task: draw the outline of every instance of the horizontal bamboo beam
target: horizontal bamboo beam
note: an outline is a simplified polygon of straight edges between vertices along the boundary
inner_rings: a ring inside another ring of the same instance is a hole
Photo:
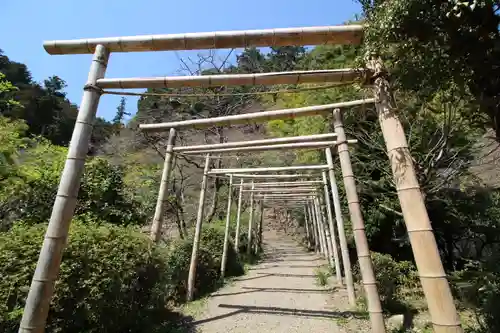
[[[264,182],[260,183],[256,182],[253,183],[254,184],[256,188],[261,187],[279,187],[284,186],[289,187],[293,187],[317,184],[319,185],[323,182],[319,180],[317,181],[306,181],[284,182]],[[231,186],[236,187],[251,187],[252,183],[245,183],[241,184],[234,184]]]
[[[302,71],[275,72],[248,74],[224,74],[210,75],[188,76],[177,76],[134,78],[105,78],[97,80],[97,87],[104,89],[129,89],[152,88],[168,88],[201,87],[206,88],[224,86],[255,86],[259,85],[266,86],[270,85],[289,84],[326,83],[351,83],[366,76],[364,69],[356,69],[347,68],[343,69],[317,70]]]
[[[207,174],[211,175],[224,174],[233,174],[253,172],[272,172],[289,171],[312,170],[327,170],[329,166],[325,165],[301,165],[299,166],[272,167],[247,168],[223,169],[215,169],[209,170]]]
[[[209,149],[195,150],[189,151],[185,151],[181,154],[198,154],[215,153],[219,154],[239,152],[238,153],[256,152],[263,151],[286,150],[293,150],[322,149],[334,146],[337,144],[337,141],[321,141],[319,142],[304,142],[281,144],[266,145],[260,146],[239,147],[231,148]],[[358,142],[355,138],[346,142],[349,144],[354,144]]]
[[[319,115],[328,114],[333,110],[339,108],[344,108],[368,104],[372,104],[376,101],[373,98],[369,99],[365,99],[321,105],[298,108],[277,110],[255,112],[228,116],[187,120],[174,122],[150,124],[140,124],[139,129],[150,132],[157,132],[169,130],[171,128],[198,128],[200,129],[212,126],[222,126],[248,124],[255,124],[275,120],[292,118]]]
[[[254,140],[233,142],[210,144],[187,146],[182,146],[174,147],[174,152],[181,152],[199,150],[212,149],[229,148],[246,147],[266,145],[277,144],[293,143],[304,142],[311,142],[334,138],[336,137],[336,133],[326,133],[324,134],[318,134],[302,136],[298,136],[275,138]]]
[[[247,190],[242,190],[242,192],[263,193],[292,193],[309,192],[317,190],[316,188],[312,188],[308,187],[309,188],[297,188],[287,189],[289,188],[275,189],[270,188],[260,189],[256,188],[252,190],[251,189]]]
[[[305,198],[303,197],[308,197],[316,195],[314,192],[309,192],[311,193],[301,193],[281,194],[266,194],[256,195],[253,197],[260,198],[281,198],[298,197]]]
[[[363,34],[363,25],[342,25],[338,26],[328,26],[270,29],[256,30],[225,31],[213,32],[175,34],[149,35],[66,40],[45,41],[43,45],[48,54],[84,54],[93,53],[97,45],[103,45],[109,52],[137,52],[183,50],[241,48],[252,47],[306,45],[339,44],[360,44]]]
[[[259,179],[286,179],[301,178],[318,177],[318,175],[316,174],[233,174],[234,177],[242,178]]]

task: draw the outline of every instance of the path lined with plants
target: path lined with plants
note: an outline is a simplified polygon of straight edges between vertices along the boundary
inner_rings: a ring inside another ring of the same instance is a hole
[[[204,309],[193,321],[194,330],[205,333],[228,332],[274,332],[344,332],[342,328],[337,325],[337,320],[355,316],[356,314],[347,310],[347,301],[344,289],[338,289],[332,282],[327,286],[321,286],[318,277],[318,270],[327,263],[313,253],[309,253],[298,245],[296,241],[285,235],[273,232],[267,232],[264,236],[264,258],[260,263],[249,268],[248,273],[229,284],[209,297]]]

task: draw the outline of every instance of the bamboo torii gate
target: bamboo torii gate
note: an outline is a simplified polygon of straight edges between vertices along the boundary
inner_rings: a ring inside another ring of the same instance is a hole
[[[194,86],[264,84],[331,82],[351,82],[354,77],[367,77],[375,98],[370,101],[375,103],[395,181],[397,191],[420,278],[435,332],[462,332],[459,319],[438,251],[435,239],[417,179],[402,126],[398,118],[387,75],[382,62],[376,55],[367,55],[367,70],[358,71],[348,70],[327,73],[320,71],[277,73],[266,75],[229,76],[202,78],[198,77],[168,78],[104,79],[110,52],[133,52],[269,46],[335,44],[360,44],[363,36],[363,25],[340,26],[200,33],[168,35],[154,35],[57,41],[45,42],[44,46],[49,54],[94,54],[68,153],[48,227],[28,295],[20,326],[19,332],[43,332],[68,233],[69,225],[74,213],[80,183],[99,99],[108,87],[131,88]],[[364,286],[367,295],[372,331],[376,333],[385,332],[379,299],[372,298],[377,294],[357,192],[347,190],[347,197]],[[355,189],[355,185],[339,108],[360,104],[352,101],[350,105],[330,105],[296,109],[287,115],[304,116],[334,111],[334,124],[339,144],[337,148],[341,164],[344,182]],[[265,121],[282,117],[283,113],[267,111],[256,115],[242,115],[227,117],[224,122],[220,119],[219,126],[251,121]],[[175,142],[175,130],[171,127],[165,165],[170,163]],[[155,130],[162,128],[162,124],[142,125],[142,130]],[[202,120],[193,120],[189,126],[198,127],[211,122]],[[168,179],[169,169],[164,167],[163,178]]]

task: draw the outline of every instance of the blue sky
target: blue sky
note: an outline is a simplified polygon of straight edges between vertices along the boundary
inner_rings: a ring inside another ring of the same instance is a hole
[[[91,58],[91,55],[68,55],[50,56],[44,51],[42,44],[44,40],[118,36],[148,34],[157,34],[227,30],[277,28],[339,24],[354,18],[355,14],[360,12],[360,6],[353,0],[253,0],[249,1],[233,0],[186,0],[180,1],[156,0],[2,0],[2,10],[0,22],[0,47],[12,60],[25,63],[31,71],[34,80],[39,81],[56,74],[67,82],[66,91],[70,100],[76,104],[80,103],[82,88],[86,80]],[[115,53],[111,57],[106,77],[139,77],[170,75],[177,73],[180,67],[178,57],[185,57],[191,53],[185,52],[157,52],[153,53]],[[98,115],[110,120],[113,116],[120,97],[106,95],[101,100]],[[137,98],[127,98],[127,108],[129,112],[135,112]]]

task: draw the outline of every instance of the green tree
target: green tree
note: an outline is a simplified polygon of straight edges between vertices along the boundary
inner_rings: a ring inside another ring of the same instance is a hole
[[[126,100],[123,96],[120,101],[118,108],[117,106],[117,111],[112,121],[113,125],[115,126],[117,131],[119,131],[123,125],[125,118],[125,116],[130,116],[130,113],[126,112]]]

